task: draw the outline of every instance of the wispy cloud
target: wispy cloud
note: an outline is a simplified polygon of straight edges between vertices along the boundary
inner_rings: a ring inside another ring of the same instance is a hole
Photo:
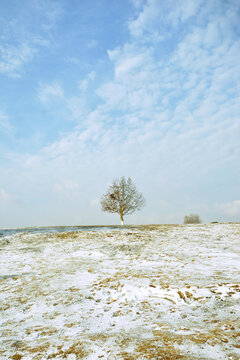
[[[138,9],[139,8],[143,5],[144,1],[145,0],[130,0],[133,5]]]
[[[28,45],[30,44],[23,43],[18,46],[0,46],[0,73],[6,74],[10,76],[11,77],[19,77],[20,75],[20,71],[23,65],[28,62],[32,60],[37,50],[32,46]]]
[[[73,96],[64,93],[63,87],[57,82],[50,83],[40,84],[37,91],[37,97],[40,102],[45,106],[54,110],[58,111],[61,106],[63,112],[68,115],[68,121],[71,120],[79,122],[85,117],[88,109],[86,97],[85,92],[87,91],[89,83],[93,80],[95,75],[94,72],[90,72],[85,79],[78,82],[79,93]]]
[[[205,5],[205,1],[203,0],[197,0],[193,1],[189,0],[184,0],[180,2],[174,2],[170,1],[171,6],[172,5],[174,4],[174,6],[172,6],[172,9],[167,17],[167,21],[172,24],[176,26],[180,23],[182,23],[194,16],[198,12],[199,12],[200,7]]]
[[[12,132],[13,128],[11,124],[10,123],[8,116],[0,109],[0,132],[10,134],[8,133]]]
[[[34,12],[36,11],[42,18],[43,19],[42,26],[44,29],[51,30],[55,25],[58,20],[63,16],[64,12],[63,3],[58,1],[42,0],[33,0],[31,5]]]
[[[129,29],[132,36],[137,37],[142,36],[144,32],[148,29],[150,30],[150,26],[154,26],[154,23],[158,16],[160,12],[160,9],[157,3],[157,1],[153,0],[147,0],[145,4],[143,10],[138,13],[137,17],[129,22]],[[135,2],[135,5],[139,6],[139,2]]]
[[[16,198],[9,192],[2,188],[0,188],[0,199],[4,204],[16,202]]]
[[[87,45],[87,47],[91,49],[96,47],[98,43],[97,44],[97,40],[93,39],[89,40],[89,41]]]
[[[62,196],[66,196],[71,197],[79,193],[80,189],[80,185],[78,182],[71,180],[65,180],[60,183],[56,183],[54,184],[53,189],[54,193],[58,194]]]
[[[21,76],[26,64],[31,62],[42,49],[48,47],[53,46],[54,42],[51,31],[62,14],[62,7],[57,3],[48,1],[48,0],[40,2],[36,0],[31,3],[31,6],[27,8],[16,5],[14,10],[16,13],[7,12],[6,18],[2,17],[0,19],[3,30],[0,37],[0,73],[16,79]],[[23,23],[21,15],[22,15],[28,19]]]
[[[53,99],[57,99],[60,100],[64,99],[64,92],[61,85],[57,83],[53,83],[49,84],[40,84],[38,91],[38,99],[44,104],[45,104],[52,101]]]
[[[240,200],[236,200],[227,203],[217,204],[217,208],[222,211],[226,214],[230,216],[240,216]]]
[[[95,71],[92,71],[87,74],[87,75],[84,79],[79,81],[78,86],[81,91],[84,92],[87,90],[89,83],[95,79],[96,78],[96,74]]]

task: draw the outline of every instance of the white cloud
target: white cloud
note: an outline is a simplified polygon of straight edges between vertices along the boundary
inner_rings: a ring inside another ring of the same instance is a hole
[[[227,215],[232,216],[238,215],[240,218],[240,200],[236,200],[227,203],[217,204],[217,208],[223,212]]]
[[[96,199],[92,199],[90,202],[90,205],[93,207],[99,207],[100,205],[100,199],[98,198],[94,198]]]
[[[66,98],[65,99],[65,100],[68,112],[69,110],[70,115],[69,115],[71,119],[80,122],[86,119],[87,109],[88,109],[87,104],[85,100],[85,97],[81,96],[72,96],[74,97]]]
[[[237,65],[239,46],[234,45],[234,54],[229,49],[229,42],[222,44],[217,40],[220,35],[218,25],[211,20],[200,27],[192,26],[192,32],[183,38],[166,64],[158,60],[153,52],[143,46],[138,46],[133,42],[108,52],[114,68],[114,80],[103,84],[98,88],[97,93],[102,99],[104,103],[87,116],[86,123],[96,124],[99,120],[101,125],[113,121],[111,130],[107,129],[107,133],[113,143],[111,148],[120,144],[113,142],[128,123],[137,124],[139,128],[137,134],[128,130],[128,134],[122,147],[133,142],[136,146],[138,141],[144,142],[146,138],[150,142],[145,144],[145,152],[153,143],[161,158],[160,148],[165,148],[166,154],[173,149],[172,143],[175,142],[176,156],[179,148],[183,149],[182,158],[190,158],[191,154],[187,153],[191,143],[196,149],[199,142],[207,144],[209,137],[215,137],[214,145],[216,153],[212,147],[212,157],[218,158],[218,141],[222,140],[226,126],[231,127],[231,120],[237,115],[239,106],[236,101],[228,100],[228,95],[224,95],[225,103],[220,95],[224,94],[223,89],[228,82],[232,84],[231,90],[236,84],[233,79],[239,72]],[[72,111],[81,115],[81,100],[77,97],[67,102],[72,105]],[[188,10],[180,12],[183,20],[193,16],[197,8],[189,6]],[[144,9],[153,12],[156,6],[160,12],[161,8],[157,2],[148,1]],[[115,114],[113,120],[110,112],[115,110],[128,111],[126,117]],[[108,145],[108,140],[100,131],[98,139],[100,145],[104,143]],[[216,41],[214,53],[208,51],[209,44],[214,44],[214,38]],[[203,50],[203,38],[208,40],[208,45]],[[81,85],[88,86],[88,76],[84,81]],[[181,145],[185,138],[190,144]],[[198,155],[200,159],[205,159],[204,153]],[[135,119],[133,122],[128,119]]]
[[[0,39],[0,73],[4,74],[10,77],[15,78],[21,77],[24,69],[26,69],[26,64],[32,62],[42,49],[55,46],[54,39],[52,35],[52,30],[55,26],[57,21],[63,14],[63,9],[59,2],[44,0],[43,1],[35,0],[28,4],[31,6],[24,5],[21,7],[16,7],[17,14],[14,16],[14,10],[9,12],[7,16],[1,19],[2,23]]]
[[[93,39],[89,40],[89,41],[87,45],[87,47],[91,49],[96,47],[98,43],[96,39]]]
[[[48,32],[55,26],[57,21],[62,17],[64,13],[64,9],[61,2],[57,1],[45,0],[33,0],[31,4],[32,6],[33,11],[39,15],[42,21],[41,22],[41,27]]]
[[[80,91],[84,92],[88,89],[89,83],[95,79],[96,75],[95,71],[92,71],[87,74],[86,78],[82,79],[84,80],[79,81],[78,86],[80,90]]]
[[[11,77],[19,77],[20,75],[20,71],[23,65],[28,62],[32,60],[36,52],[36,48],[26,43],[24,43],[17,46],[0,46],[0,55],[1,59],[0,64],[0,73],[6,74],[10,76]]]
[[[73,96],[68,96],[64,91],[62,85],[58,82],[40,84],[37,93],[37,97],[40,102],[44,105],[49,107],[53,109],[59,109],[59,106],[61,106],[62,112],[66,113],[69,120],[77,121],[79,123],[86,118],[88,111],[88,106],[87,102],[89,94],[87,92],[89,83],[95,79],[95,74],[92,70],[86,77],[86,78],[78,82],[79,93]]]
[[[132,71],[136,72],[140,67],[144,65],[146,59],[146,55],[144,54],[135,54],[133,55],[128,55],[127,57],[123,58],[120,59],[117,63],[115,67],[115,78],[118,79],[128,76]]]
[[[139,8],[144,4],[145,0],[130,0],[135,7],[138,8]]]
[[[183,0],[178,2],[174,2],[174,5],[173,10],[169,12],[168,19],[169,23],[170,23],[176,26],[180,23],[178,22],[184,22],[195,15],[198,11],[200,7],[200,6],[204,4],[204,0],[193,0],[195,1],[189,0]]]
[[[8,116],[2,111],[0,109],[0,132],[7,133],[9,134],[12,130],[13,129],[11,124],[10,124]]]
[[[159,19],[160,9],[158,0],[147,0],[143,8],[143,9],[138,15],[136,19],[130,21],[128,26],[129,28],[130,34],[134,37],[139,38],[144,35],[144,33],[152,30],[152,24],[155,24],[157,18],[158,19]]]
[[[57,83],[54,83],[50,84],[40,84],[38,91],[38,99],[44,104],[48,103],[48,102],[54,100],[52,99],[57,99],[61,100],[64,98],[64,94],[63,89],[61,85]]]
[[[112,82],[110,83],[106,83],[101,86],[97,91],[97,93],[104,101],[108,103],[109,106],[121,106],[123,100],[125,99],[126,91],[123,85],[116,83]]]
[[[156,66],[153,54],[147,49],[139,49],[132,45],[129,44],[121,49],[119,48],[108,52],[110,60],[111,60],[114,66],[114,81],[103,84],[97,89],[97,93],[105,102],[104,110],[114,108],[123,111],[149,111],[150,107],[155,106],[158,101],[161,77]]]
[[[96,76],[96,72],[95,71],[91,71],[90,74],[89,72],[87,76],[89,80],[94,80]]]
[[[0,200],[7,203],[14,201],[15,198],[7,191],[5,189],[1,189],[0,187]]]
[[[66,181],[61,181],[61,183],[55,183],[53,187],[53,191],[56,193],[66,196],[71,196],[74,194],[78,194],[81,188],[80,184],[78,182],[71,180],[64,180]]]
[[[144,39],[161,41],[162,40],[169,36],[169,32],[166,28],[166,26],[177,26],[193,17],[199,10],[201,6],[205,2],[202,0],[184,0],[177,2],[169,0],[170,1],[158,3],[160,2],[157,0],[147,0],[144,5],[142,11],[139,12],[138,16],[130,21],[128,26],[131,35],[136,38],[140,40]],[[143,2],[135,0],[134,3],[137,8],[140,8]]]
[[[205,44],[210,48],[214,47],[219,46],[222,40],[220,30],[217,23],[209,23],[207,26],[205,40]]]

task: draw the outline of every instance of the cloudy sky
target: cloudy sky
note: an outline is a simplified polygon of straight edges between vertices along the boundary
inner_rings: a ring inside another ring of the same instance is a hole
[[[146,199],[147,206],[141,211],[125,218],[127,223],[182,223],[184,215],[197,212],[203,221],[240,221],[240,4],[239,0],[56,0],[2,0],[0,4],[0,227],[13,227],[47,225],[94,224],[119,224],[118,215],[105,213],[100,210],[99,199],[113,180],[122,176],[131,177]]]

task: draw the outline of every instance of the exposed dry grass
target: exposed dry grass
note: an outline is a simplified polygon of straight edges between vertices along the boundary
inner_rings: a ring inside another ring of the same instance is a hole
[[[23,356],[24,355],[18,354],[14,354],[12,357],[13,360],[21,360]]]
[[[66,359],[68,356],[68,355],[72,354],[76,355],[76,359],[79,360],[83,359],[86,355],[87,357],[88,352],[84,350],[84,348],[80,342],[79,343],[75,343],[70,346],[67,350],[63,350],[62,346],[58,346],[58,350],[54,354],[48,355],[48,359],[53,359],[57,357],[62,359]]]

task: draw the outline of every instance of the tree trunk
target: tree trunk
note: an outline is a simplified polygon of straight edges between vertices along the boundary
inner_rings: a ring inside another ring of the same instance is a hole
[[[123,215],[120,211],[120,215],[121,225],[124,225],[123,216]]]

